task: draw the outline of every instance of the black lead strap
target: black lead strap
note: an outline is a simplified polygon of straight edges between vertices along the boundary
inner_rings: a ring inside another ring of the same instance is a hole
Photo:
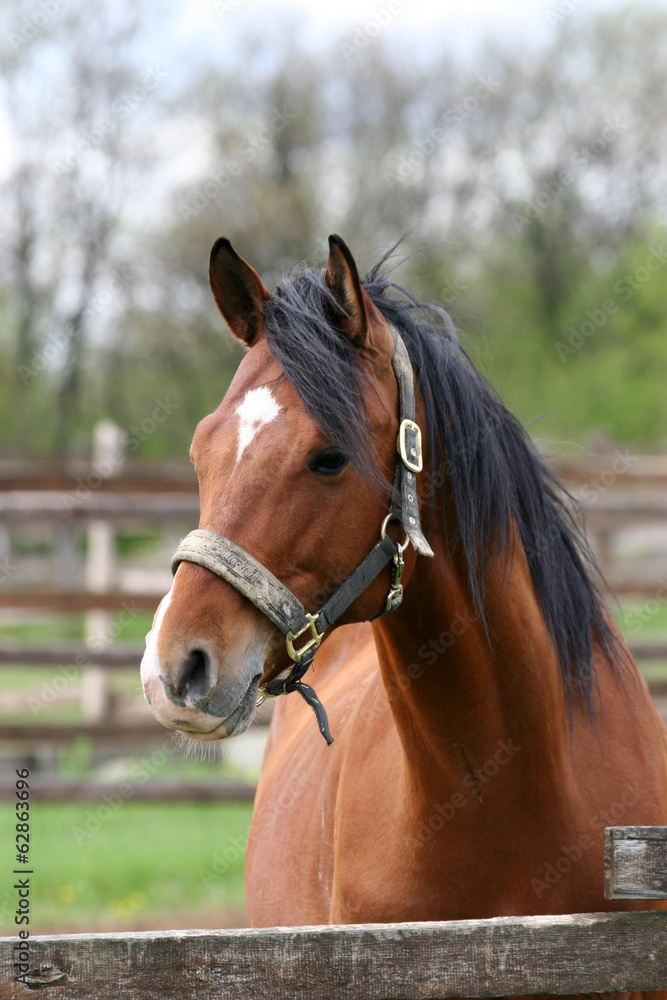
[[[295,595],[255,558],[231,540],[207,529],[195,529],[179,543],[172,560],[173,573],[183,561],[199,564],[227,581],[270,619],[285,636],[287,652],[294,664],[287,678],[269,681],[261,691],[271,696],[298,691],[315,712],[320,731],[329,745],[333,742],[325,710],[312,687],[302,682],[302,678],[312,661],[325,633],[388,564],[393,560],[391,588],[383,612],[393,610],[401,604],[403,590],[400,582],[405,547],[411,542],[417,554],[432,558],[433,552],[421,530],[415,478],[422,468],[421,430],[415,422],[415,403],[413,373],[407,350],[397,331],[391,328],[395,346],[391,364],[398,383],[400,421],[392,507],[382,526],[379,540],[364,559],[314,615],[308,613]],[[400,520],[406,533],[406,540],[402,545],[391,541],[385,530],[389,519]]]

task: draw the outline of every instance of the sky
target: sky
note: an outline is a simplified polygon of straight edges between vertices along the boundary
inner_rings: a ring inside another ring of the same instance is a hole
[[[189,69],[197,64],[197,57],[220,63],[231,56],[240,37],[260,28],[270,51],[271,32],[290,24],[308,49],[329,48],[335,38],[348,58],[370,51],[379,38],[400,50],[401,58],[421,62],[438,53],[444,43],[462,58],[472,57],[489,38],[517,44],[517,53],[547,43],[564,20],[584,18],[599,10],[622,7],[625,0],[473,0],[436,2],[432,0],[336,0],[326,3],[310,0],[169,0],[163,0],[154,8],[154,24],[143,41],[146,66],[156,62],[169,66],[171,81],[177,87],[187,78]],[[0,180],[9,175],[16,150],[2,102],[0,98]],[[34,0],[34,12],[40,13],[40,0]],[[667,6],[667,0],[657,0],[655,6]],[[49,22],[40,32],[49,30]],[[58,20],[59,6],[53,19]],[[30,3],[23,8],[30,13]]]
[[[342,33],[353,45],[355,38],[372,42],[378,31],[387,32],[400,40],[407,39],[417,57],[444,38],[460,51],[473,50],[488,37],[516,38],[518,44],[535,43],[548,39],[560,21],[586,13],[623,6],[623,0],[480,0],[434,2],[430,0],[338,0],[325,4],[311,0],[282,0],[269,4],[251,0],[194,0],[178,19],[178,32],[181,39],[198,34],[203,25],[219,41],[222,36],[232,37],[237,27],[264,18],[268,27],[273,21],[294,15],[304,36],[315,45],[322,44],[334,34]],[[215,30],[216,23],[226,29],[220,33]],[[658,0],[658,6],[664,6],[667,0]]]

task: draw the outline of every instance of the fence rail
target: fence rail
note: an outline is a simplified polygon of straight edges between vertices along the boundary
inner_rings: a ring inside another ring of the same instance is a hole
[[[43,589],[6,590],[0,589],[0,609],[35,610],[44,610],[67,613],[71,613],[101,609],[109,611],[118,611],[125,609],[154,612],[165,593],[133,592],[114,590],[102,592],[95,592],[87,590]],[[643,578],[620,577],[607,579],[611,591],[618,596],[655,598],[660,597],[667,601],[667,575],[662,582]]]
[[[152,1000],[159,996],[177,996],[181,1000],[212,1000],[216,998],[291,1000],[302,996],[314,1000],[439,1000],[456,997],[593,993],[659,989],[667,983],[667,914],[657,912],[495,918],[431,923],[298,927],[250,930],[141,932],[130,934],[89,934],[32,938],[30,945],[30,970],[24,984],[10,979],[14,957],[9,940],[0,941],[4,970],[0,975],[0,1000],[24,1000],[40,988],[40,996],[73,1000],[102,1000],[122,996],[128,1000]]]
[[[0,609],[35,610],[45,610],[68,613],[101,609],[109,611],[118,611],[128,608],[133,611],[155,611],[165,593],[131,593],[115,590],[103,592],[94,592],[86,590],[26,590],[17,591],[0,590]]]
[[[145,490],[134,483],[134,491],[108,490],[106,484],[102,489],[81,491],[80,495],[51,490],[45,491],[30,490],[0,491],[0,522],[15,523],[27,521],[105,518],[113,521],[140,520],[144,522],[176,520],[197,516],[199,507],[197,493],[191,490],[173,491],[169,488],[157,489],[156,484]],[[581,493],[581,502],[588,522],[594,525],[621,527],[629,518],[655,521],[667,518],[667,496],[660,490],[610,491],[589,495]]]
[[[31,798],[37,802],[71,802],[75,801],[96,802],[108,799],[151,802],[176,801],[215,801],[234,802],[254,800],[256,789],[254,785],[239,783],[186,782],[169,782],[163,781],[150,783],[146,780],[128,780],[109,784],[99,782],[44,779],[32,776],[30,782]],[[16,784],[0,783],[0,802],[16,802]]]
[[[73,459],[62,461],[31,459],[0,459],[0,491],[17,490],[56,490],[66,492],[100,487],[115,492],[138,490],[145,492],[180,491],[197,493],[197,478],[189,463],[180,461],[150,462],[129,457],[110,475],[87,459]],[[608,486],[611,481],[615,487],[659,487],[667,485],[667,455],[633,455],[619,463],[617,452],[611,450],[580,459],[555,456],[548,459],[549,464],[565,482],[578,485],[585,484]]]
[[[108,471],[85,459],[71,460],[63,462],[17,459],[0,459],[0,492],[21,491],[73,493],[101,489],[112,492],[123,492],[138,491],[146,493],[178,492],[197,493],[197,478],[190,464],[180,462],[167,462],[153,463],[126,459],[122,466],[112,470],[113,474],[103,474]]]
[[[21,643],[1,643],[0,648],[0,665],[23,665],[50,666],[83,665],[94,661],[95,665],[110,669],[136,667],[140,663],[144,649],[143,645],[108,647],[102,649],[94,650],[82,643],[70,644],[58,643],[47,646],[32,646]],[[667,656],[667,644],[665,648]]]
[[[45,492],[21,491],[0,493],[0,521],[9,524],[43,521],[64,521],[102,519],[117,523],[138,521],[142,523],[197,520],[199,509],[198,494],[189,492],[150,492],[149,498],[144,491],[121,493],[99,490],[84,492],[80,498],[73,494],[49,491]]]
[[[0,742],[31,744],[53,743],[58,744],[68,743],[83,738],[87,738],[96,742],[122,742],[124,746],[131,743],[144,742],[167,737],[170,732],[150,715],[147,710],[145,721],[131,723],[111,720],[83,723],[13,723],[3,722],[0,734]],[[258,722],[259,726],[266,725],[265,715]]]
[[[120,995],[130,1000],[152,1000],[157,996],[177,996],[183,1000],[216,1000],[232,996],[240,1000],[255,1000],[268,994],[274,1000],[290,1000],[298,996],[327,1000],[435,1000],[439,998],[594,993],[664,989],[667,984],[667,911],[615,912],[544,916],[513,916],[438,922],[301,927],[215,931],[182,931],[36,936],[21,944],[16,938],[0,938],[0,1000],[25,1000],[38,988],[45,996],[67,1000],[110,1000]],[[667,899],[667,827],[615,828],[605,830],[605,877],[608,898],[616,898],[630,887],[635,898]],[[628,863],[628,856],[643,855],[645,864]]]
[[[77,664],[83,666],[91,662],[98,666],[113,670],[138,666],[143,655],[144,645],[126,645],[112,646],[99,650],[94,650],[82,643],[57,643],[50,645],[28,645],[14,642],[0,643],[0,669],[5,665],[55,666]],[[632,655],[636,660],[656,660],[667,659],[667,641],[657,642],[630,643],[629,648]]]

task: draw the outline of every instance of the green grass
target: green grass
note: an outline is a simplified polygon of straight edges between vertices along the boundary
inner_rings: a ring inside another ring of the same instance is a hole
[[[60,615],[46,616],[41,620],[19,621],[14,624],[6,624],[0,625],[0,639],[33,643],[73,640],[83,640],[83,615]]]
[[[83,613],[67,615],[63,614],[45,615],[41,620],[21,621],[14,624],[0,624],[0,640],[23,641],[27,643],[42,643],[74,641],[83,641],[85,617]],[[120,622],[118,616],[112,616],[110,620],[110,641],[114,644],[120,644],[124,642],[142,643],[152,624],[153,616],[151,612],[133,612],[134,616],[127,620],[125,614]],[[118,621],[118,630],[113,627]]]
[[[644,601],[625,605],[620,609],[612,609],[613,616],[620,627],[628,644],[643,642],[657,642],[667,637],[667,605],[655,598],[649,598]],[[667,679],[667,660],[663,659],[648,660],[644,659],[638,662],[641,673],[649,681],[663,681]]]
[[[92,923],[131,928],[139,916],[143,920],[177,910],[225,910],[244,906],[243,858],[252,807],[245,803],[141,803],[118,799],[115,808],[105,803],[34,803],[31,812],[32,933],[39,933],[41,925],[85,932]],[[5,874],[14,869],[14,807],[3,804],[0,808],[0,866]],[[8,881],[8,892],[0,894],[0,935],[12,935],[15,930],[12,917],[15,901]]]
[[[121,531],[117,532],[115,539],[116,553],[122,558],[131,558],[158,551],[162,542],[162,532],[158,527],[135,532]]]
[[[661,601],[656,598],[647,598],[645,601],[631,604],[626,604],[620,609],[612,609],[612,614],[622,630],[626,640],[630,643],[646,639],[655,641],[660,635],[667,636],[667,602]]]

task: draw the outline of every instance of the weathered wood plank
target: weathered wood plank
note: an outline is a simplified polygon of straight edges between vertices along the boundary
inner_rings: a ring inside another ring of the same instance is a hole
[[[128,606],[134,611],[154,611],[165,593],[128,593],[124,591],[113,591],[105,593],[94,593],[90,591],[78,591],[27,590],[0,590],[0,608],[25,609],[29,610],[44,609],[59,612],[71,612],[86,611],[94,608],[117,611]],[[628,594],[654,596],[661,584],[653,580],[616,580],[612,577],[607,580],[611,590],[618,595]],[[152,519],[147,515],[143,520],[147,523]],[[659,648],[656,655],[661,656]]]
[[[23,643],[1,643],[0,648],[0,667],[4,665],[30,665],[39,666],[62,665],[81,667],[92,664],[110,669],[131,667],[136,669],[142,658],[145,645],[134,645],[109,647],[93,652],[91,648],[82,643],[53,643],[49,645],[27,645]],[[126,599],[132,599],[130,595],[126,595]]]
[[[611,899],[667,899],[667,827],[608,827],[605,831],[605,897]]]
[[[151,738],[164,739],[170,732],[147,713],[145,720],[138,723],[129,723],[110,721],[98,723],[65,724],[55,723],[2,723],[0,730],[0,740],[34,743],[45,742],[59,743],[72,741],[78,738],[85,737],[95,740],[108,740],[119,741],[145,740]]]
[[[26,471],[17,470],[13,475],[3,475],[0,469],[0,492],[16,492],[20,491],[43,492],[57,492],[70,494],[73,501],[77,501],[79,497],[92,490],[117,493],[138,492],[149,494],[170,492],[197,494],[198,490],[197,480],[191,467],[183,470],[183,475],[179,476],[179,470],[156,477],[155,472],[150,470],[145,476],[140,470],[134,470],[132,475],[124,475],[112,476],[102,479],[89,469],[82,468],[82,474],[78,478],[56,469],[45,474],[33,474],[29,466]]]
[[[617,465],[618,452],[611,452],[590,457],[583,461],[562,456],[547,457],[547,462],[569,485],[585,483],[594,488],[598,485],[605,487],[609,485],[606,477],[612,474],[614,487],[659,487],[667,485],[667,458],[662,455],[633,455],[631,462],[624,463],[624,469]]]
[[[184,489],[197,490],[197,482],[195,474],[189,462],[173,461],[150,461],[130,457],[114,476],[102,477],[101,484],[96,470],[88,459],[68,459],[0,458],[0,490],[30,489],[38,491],[95,488],[113,490],[158,491]],[[614,476],[614,487],[650,487],[659,488],[667,484],[667,458],[662,455],[633,455],[630,463],[616,472],[613,466],[619,456],[616,451],[590,457],[583,461],[562,456],[548,456],[547,461],[560,477],[572,485],[584,483],[595,486],[602,476],[600,485],[607,486],[604,477],[612,472]]]
[[[22,523],[28,520],[36,521],[105,519],[116,523],[124,520],[161,523],[165,521],[172,521],[189,523],[198,519],[199,501],[196,493],[166,491],[148,496],[142,492],[116,493],[90,489],[83,492],[80,499],[73,494],[69,495],[54,491],[43,492],[19,491],[0,492],[0,522],[13,523]]]
[[[0,590],[0,608],[25,609],[45,609],[61,612],[72,612],[84,611],[96,608],[117,611],[124,609],[134,612],[147,611],[155,611],[164,593],[145,594],[129,594],[123,591],[112,591],[105,593],[93,593],[89,591],[42,591],[36,590],[8,591]],[[91,651],[90,659],[94,661],[94,655]]]
[[[257,789],[252,785],[239,783],[227,784],[208,782],[141,782],[129,780],[111,785],[98,782],[80,782],[31,778],[30,786],[32,799],[39,802],[72,801],[98,802],[127,800],[148,802],[177,801],[218,801],[222,802],[253,801]],[[16,786],[0,782],[0,801],[16,802]]]
[[[0,458],[0,491],[24,489],[43,492],[48,490],[69,491],[103,490],[164,491],[178,490],[186,486],[195,492],[197,488],[197,478],[190,463],[181,461],[155,462],[128,457],[121,468],[114,469],[114,475],[101,475],[88,459],[67,458],[62,460],[30,458]]]
[[[48,645],[28,645],[16,642],[1,642],[0,647],[0,666],[17,664],[33,666],[56,665],[86,665],[93,663],[97,666],[113,669],[117,668],[136,667],[141,660],[145,648],[144,644],[138,645],[133,644],[119,645],[94,652],[83,643],[52,643]],[[667,659],[667,642],[654,643],[629,643],[630,652],[635,660],[652,659]],[[667,681],[649,681],[649,688],[652,694],[667,695]],[[125,600],[130,603],[137,595],[125,594]]]
[[[33,938],[30,943],[30,972],[26,985],[13,980],[13,939],[0,940],[0,1000],[25,1000],[39,986],[40,996],[73,1000],[102,1000],[122,996],[124,1000],[153,1000],[160,995],[186,1000],[253,1000],[264,995],[279,1000],[307,997],[311,1000],[432,1000],[436,998],[569,993],[659,989],[667,984],[667,914],[663,912],[619,913],[499,918],[438,923],[388,924],[223,931],[148,932],[131,934],[101,934]]]

